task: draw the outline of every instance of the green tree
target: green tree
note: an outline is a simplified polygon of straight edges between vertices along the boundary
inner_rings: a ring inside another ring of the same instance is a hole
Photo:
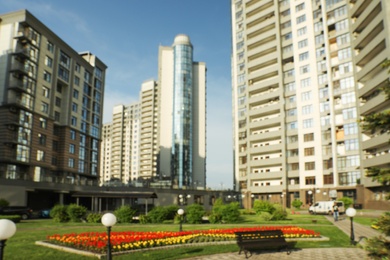
[[[82,220],[85,216],[87,212],[87,208],[81,205],[73,204],[71,204],[67,206],[66,211],[67,214],[71,222],[81,222]]]
[[[9,206],[9,201],[5,200],[7,199],[0,198],[0,207],[5,207]]]

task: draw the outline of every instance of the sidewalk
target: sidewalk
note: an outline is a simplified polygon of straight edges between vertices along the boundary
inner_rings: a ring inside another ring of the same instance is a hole
[[[365,244],[365,240],[368,238],[380,236],[381,234],[380,232],[370,227],[359,224],[360,223],[353,222],[354,236],[355,237],[354,241],[358,244],[362,245],[363,247]],[[326,216],[326,218],[341,230],[349,236],[351,235],[351,222],[349,217],[345,215],[343,215],[339,217],[339,221],[335,222],[332,216]]]
[[[322,248],[296,249],[292,250],[291,254],[287,256],[286,252],[254,252],[252,256],[247,259],[252,260],[266,259],[267,260],[314,260],[312,259],[321,260],[342,260],[365,259],[370,259],[368,256],[368,252],[358,247],[353,248]],[[365,239],[377,236],[379,236],[381,233],[369,227],[353,222],[355,241],[357,244],[364,245]],[[233,253],[218,254],[192,258],[188,258],[188,260],[245,260],[245,254],[239,255],[237,251]],[[351,231],[351,221],[346,215],[342,215],[339,221],[335,222],[334,221],[332,216],[326,216],[327,219],[350,237]]]

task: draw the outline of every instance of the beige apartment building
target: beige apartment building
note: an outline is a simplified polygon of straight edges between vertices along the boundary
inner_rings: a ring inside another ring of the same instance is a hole
[[[365,167],[388,166],[388,134],[378,136],[378,141],[367,133],[363,133],[359,124],[360,116],[389,108],[389,102],[385,102],[383,94],[376,91],[389,77],[379,65],[390,56],[389,41],[389,4],[385,1],[366,1],[314,0],[310,1],[232,0],[232,66],[234,137],[234,189],[241,192],[244,207],[250,208],[255,200],[267,200],[284,204],[289,206],[294,199],[299,199],[307,206],[316,201],[351,197],[359,206],[383,209],[390,208],[384,197],[389,191],[365,176]],[[383,159],[373,158],[373,154],[367,155],[375,147]],[[368,106],[367,96],[372,98],[375,105]]]
[[[141,86],[139,103],[135,105],[114,107],[113,122],[105,124],[103,132],[102,161],[102,172],[105,185],[114,185],[118,181],[126,185],[141,187],[152,187],[182,189],[204,189],[206,185],[206,67],[204,62],[193,62],[193,47],[188,36],[180,34],[175,37],[173,46],[159,46],[158,75],[158,81],[146,80]],[[128,167],[124,167],[124,162],[128,162]],[[134,129],[130,134],[127,129]]]
[[[26,203],[28,191],[31,207],[36,203],[50,205],[57,196],[49,197],[45,192],[53,189],[56,184],[66,184],[77,187],[98,185],[102,115],[106,65],[90,52],[78,53],[30,13],[26,9],[6,14],[0,15],[0,154],[0,197],[9,199],[11,203]]]

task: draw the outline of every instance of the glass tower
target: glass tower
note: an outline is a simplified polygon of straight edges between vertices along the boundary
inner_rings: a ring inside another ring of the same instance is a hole
[[[179,188],[192,185],[192,178],[193,164],[192,160],[193,146],[193,104],[193,73],[193,48],[187,36],[183,35],[179,35],[175,39],[173,47],[174,62],[173,99],[173,115],[172,158],[172,176]]]

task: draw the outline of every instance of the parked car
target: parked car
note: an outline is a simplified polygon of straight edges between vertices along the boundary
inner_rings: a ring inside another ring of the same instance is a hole
[[[333,206],[335,202],[336,202],[337,205],[339,209],[339,213],[342,214],[346,213],[345,212],[345,209],[343,201],[319,201],[314,204],[315,205],[310,206],[309,211],[310,214],[327,214],[332,215],[333,210]]]
[[[8,206],[6,207],[0,207],[0,215],[18,215],[24,220],[25,220],[32,217],[33,211],[33,210],[27,207],[19,206]]]

